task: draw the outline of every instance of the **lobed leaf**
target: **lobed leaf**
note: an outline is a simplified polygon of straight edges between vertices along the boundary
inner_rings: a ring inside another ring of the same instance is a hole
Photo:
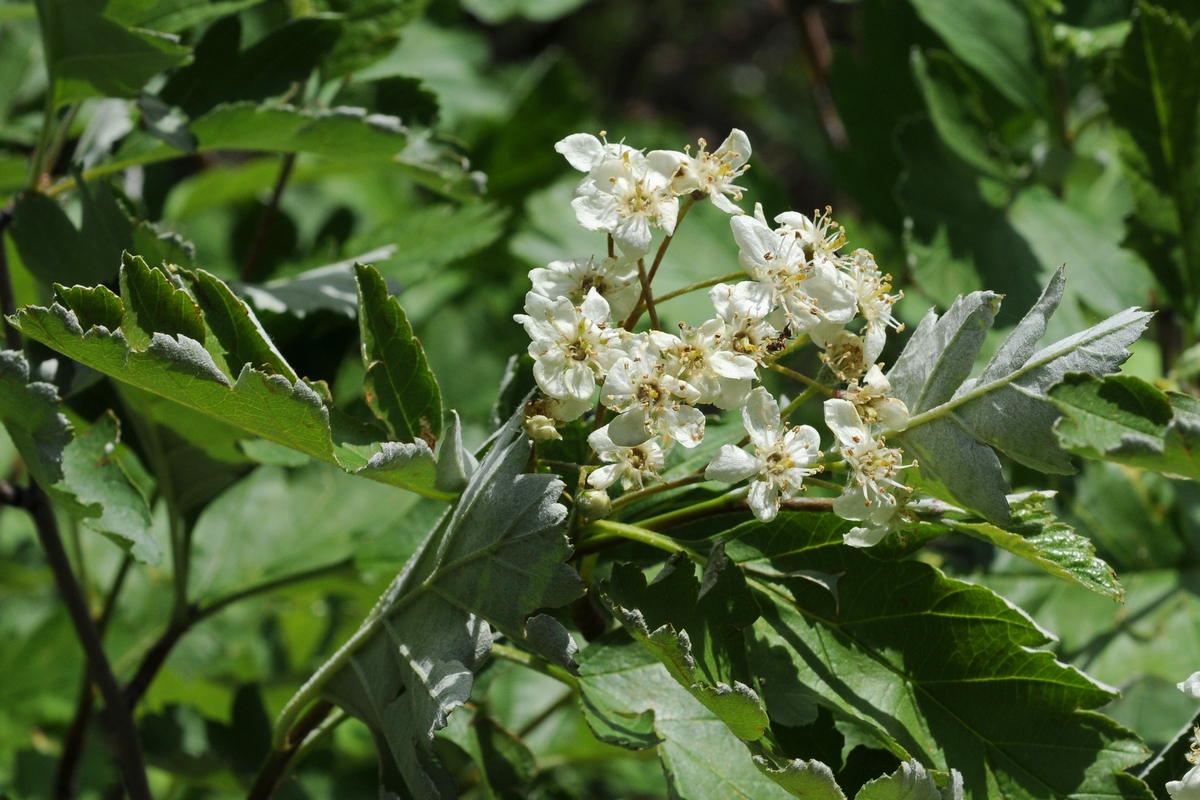
[[[530,450],[529,441],[511,421],[500,433],[456,504],[450,508],[356,633],[314,676],[289,704],[277,724],[276,732],[286,732],[292,719],[318,696],[327,698],[369,725],[380,751],[385,785],[423,799],[453,796],[453,786],[429,753],[434,733],[445,726],[449,712],[469,699],[474,673],[487,660],[494,628],[564,664],[573,665],[571,639],[560,625],[544,615],[530,618],[538,608],[561,606],[581,595],[584,585],[564,561],[572,552],[562,529],[567,510],[557,502],[563,485],[555,476],[523,474]],[[551,640],[559,644],[557,652],[547,652]]]
[[[894,560],[906,552],[895,548],[863,550],[844,546],[840,537],[853,523],[832,520],[830,515],[783,513],[770,524],[750,522],[730,532],[727,552],[737,561],[768,558],[782,576],[800,567],[840,575],[836,602],[825,589],[801,578],[780,577],[762,581],[756,587],[763,616],[754,624],[750,658],[758,665],[763,697],[772,719],[787,724],[805,723],[804,712],[815,703],[829,708],[838,719],[853,722],[903,760],[916,759],[927,768],[961,771],[967,797],[1143,797],[1144,786],[1120,771],[1142,760],[1146,753],[1135,735],[1092,710],[1112,700],[1113,692],[1039,649],[1050,640],[1024,613],[986,588],[948,578],[930,565],[911,560]]]
[[[1004,529],[989,523],[956,520],[946,517],[933,524],[986,541],[1029,561],[1047,572],[1082,586],[1118,602],[1123,602],[1124,590],[1112,568],[1095,554],[1095,548],[1090,539],[1077,533],[1068,525],[1057,519],[1045,506],[1048,493],[1031,492],[1011,502],[1012,518]]]
[[[440,434],[442,413],[440,390],[430,369],[422,346],[416,338],[398,301],[389,295],[386,282],[374,267],[355,264],[355,276],[359,292],[359,321],[362,357],[365,369],[364,388],[367,402],[396,438],[411,442],[418,438],[429,440]]]
[[[1061,300],[1065,281],[1063,268],[1058,269],[1036,303],[1005,340],[977,379],[966,380],[998,309],[999,297],[989,292],[977,292],[960,298],[940,319],[930,310],[889,373],[895,393],[914,415],[897,440],[920,463],[921,477],[943,490],[948,499],[980,514],[988,521],[1003,528],[1010,518],[1004,479],[992,447],[1030,467],[1053,474],[1074,472],[1068,455],[1059,446],[1052,429],[1060,413],[1047,399],[1048,390],[1068,372],[1112,373],[1130,356],[1127,348],[1143,331],[1151,314],[1130,308],[1088,329],[1034,352],[1049,320]]]
[[[1200,462],[1195,451],[1200,445],[1200,402],[1187,394],[1163,392],[1143,380],[1130,376],[1111,376],[1101,380],[1093,376],[1072,374],[1050,391],[1050,400],[1063,415],[1054,430],[1063,447],[1075,454],[1175,475],[1200,481]]]

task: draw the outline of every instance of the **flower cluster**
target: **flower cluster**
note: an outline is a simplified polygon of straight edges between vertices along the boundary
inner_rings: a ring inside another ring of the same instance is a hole
[[[588,441],[600,465],[585,473],[590,492],[619,485],[626,490],[641,489],[660,475],[669,446],[697,447],[705,436],[706,408],[740,409],[753,451],[725,444],[705,472],[707,480],[734,483],[749,479],[747,502],[759,520],[772,520],[784,501],[805,489],[804,480],[830,466],[848,472],[845,493],[833,504],[836,514],[863,523],[846,536],[849,544],[872,545],[897,526],[908,491],[898,476],[904,465],[902,451],[887,446],[882,433],[904,429],[908,410],[894,397],[878,363],[889,330],[898,330],[890,284],[865,249],[843,254],[847,236],[826,210],[809,217],[789,210],[769,222],[759,204],[748,215],[737,204],[745,190],[735,183],[747,170],[751,147],[745,134],[736,129],[711,153],[702,139],[696,151],[639,150],[580,132],[564,139],[555,147],[583,176],[572,203],[579,224],[608,236],[604,252],[532,269],[524,314],[515,315],[530,337],[535,379],[543,394],[526,409],[526,428],[534,439],[559,438],[558,427],[594,409],[600,418]],[[633,330],[645,311],[657,323],[651,283],[687,206],[707,200],[727,214],[747,281],[708,286],[714,317],[695,328],[681,323],[676,334],[663,329]],[[810,426],[787,427],[787,410],[757,382],[761,371],[783,353],[808,342],[820,348],[825,368],[825,421],[834,438],[837,463],[825,465],[818,432]],[[661,238],[656,255],[649,259],[657,233]]]
[[[1166,788],[1172,800],[1200,800],[1200,727],[1193,730],[1194,741],[1191,746],[1191,751],[1186,757],[1188,761],[1194,765],[1180,780],[1166,782]],[[1193,699],[1200,699],[1200,672],[1196,672],[1184,681],[1176,685],[1181,691]]]

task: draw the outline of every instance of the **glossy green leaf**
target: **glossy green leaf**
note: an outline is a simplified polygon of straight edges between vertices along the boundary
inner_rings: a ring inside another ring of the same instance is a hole
[[[1200,403],[1188,394],[1163,392],[1143,380],[1130,376],[1112,376],[1102,380],[1090,375],[1067,375],[1064,381],[1051,390],[1050,399],[1063,416],[1054,429],[1065,449],[1076,454],[1200,480],[1200,462],[1195,451],[1200,444]]]
[[[799,568],[840,575],[836,602],[827,590],[800,578],[779,577],[758,584],[763,616],[755,625],[751,658],[757,667],[768,712],[785,723],[813,702],[829,707],[836,717],[856,723],[904,760],[915,758],[928,768],[961,771],[967,797],[1086,797],[1099,795],[1143,797],[1144,787],[1120,771],[1144,759],[1145,752],[1135,735],[1092,711],[1112,699],[1113,693],[1040,649],[1049,639],[1023,612],[985,588],[948,578],[932,566],[912,560],[895,560],[904,550],[855,549],[840,543],[850,524],[825,515],[784,513],[770,524],[751,522],[729,533],[727,551],[735,560],[768,558],[782,576]]]
[[[724,723],[673,678],[664,665],[649,651],[621,631],[592,642],[579,656],[583,707],[590,726],[599,738],[627,746],[648,747],[656,744],[674,796],[699,800],[755,799],[790,797],[789,793],[756,767],[745,747]]]
[[[171,38],[144,31],[132,30],[103,15],[107,0],[38,0],[37,5],[49,74],[53,85],[55,106],[97,95],[111,97],[135,97],[150,78],[162,71],[184,62],[190,51]]]
[[[370,726],[384,763],[385,784],[401,783],[413,797],[444,797],[454,791],[428,752],[435,732],[445,726],[448,713],[470,697],[473,674],[486,661],[494,628],[511,638],[535,646],[556,637],[563,647],[543,654],[567,664],[571,659],[570,638],[557,622],[543,615],[529,620],[536,609],[561,606],[582,594],[582,581],[563,561],[572,552],[562,530],[567,510],[556,502],[563,485],[554,476],[523,474],[531,444],[511,421],[496,440],[457,503],[450,508],[353,637],[320,669],[284,711],[276,729],[281,735],[312,700],[325,696]],[[535,619],[538,630],[557,629],[562,637],[534,636]]]
[[[740,573],[721,552],[715,552],[706,570],[703,585],[696,579],[694,567],[682,553],[672,557],[649,586],[640,569],[630,564],[617,564],[609,581],[600,587],[606,602],[624,628],[666,666],[668,673],[726,725],[740,739],[749,743],[761,739],[770,722],[756,692],[747,683],[751,681],[741,631],[758,617],[758,608]]]
[[[359,322],[363,363],[366,370],[364,388],[367,402],[396,438],[410,442],[419,438],[427,440],[440,435],[442,414],[440,391],[420,343],[416,338],[398,301],[389,295],[386,283],[378,271],[369,266],[355,265],[355,276],[359,293]]]
[[[950,529],[986,541],[1029,561],[1049,573],[1078,584],[1118,602],[1123,602],[1124,590],[1112,568],[1095,554],[1095,547],[1089,539],[1077,533],[1067,524],[1057,519],[1046,506],[1047,495],[1033,491],[1019,499],[1010,499],[1011,519],[1005,528],[982,522],[961,521],[945,518],[937,523]]]

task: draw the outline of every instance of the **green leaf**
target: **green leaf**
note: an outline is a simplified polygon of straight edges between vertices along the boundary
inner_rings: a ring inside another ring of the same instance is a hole
[[[1049,573],[1076,583],[1118,602],[1124,600],[1124,590],[1111,567],[1095,555],[1095,547],[1089,539],[1075,532],[1070,526],[1056,518],[1046,505],[1049,494],[1032,492],[1018,499],[1010,498],[1011,520],[1004,529],[989,523],[962,521],[945,518],[938,523],[950,529],[986,541],[1029,561]]]
[[[683,553],[674,554],[649,586],[640,569],[630,564],[615,564],[610,580],[601,586],[602,596],[620,623],[667,668],[667,672],[746,743],[761,740],[770,720],[750,682],[741,630],[755,621],[759,612],[740,572],[720,551],[715,551],[705,571],[703,586],[696,578],[693,566]]]
[[[158,95],[165,104],[182,108],[192,119],[201,116],[219,104],[240,101],[260,101],[285,93],[295,83],[304,83],[322,57],[333,48],[343,29],[339,20],[326,17],[306,17],[290,20],[274,28],[244,51],[240,51],[242,28],[240,16],[232,15],[219,20],[207,29],[195,49],[193,63],[174,73]]]
[[[354,106],[372,109],[376,112],[396,117],[406,124],[415,124],[426,127],[432,126],[437,117],[439,108],[437,94],[425,87],[419,78],[402,76],[389,76],[373,80],[356,80],[343,86],[330,104],[334,106]]]
[[[1065,279],[1060,267],[1033,308],[1003,342],[978,378],[967,380],[986,335],[994,321],[1000,298],[989,292],[974,293],[958,300],[940,319],[931,309],[888,374],[896,396],[905,402],[913,416],[897,440],[920,463],[921,477],[943,487],[948,497],[1002,528],[1009,520],[1006,488],[993,447],[1018,461],[1042,472],[1066,474],[1074,471],[1068,455],[1059,447],[1052,428],[1059,414],[1047,398],[1048,390],[1069,371],[1111,374],[1130,356],[1126,347],[1139,337],[1151,314],[1130,308],[1087,330],[1035,351],[1062,296]]]
[[[132,258],[122,268],[122,328],[113,330],[97,326],[84,329],[76,310],[58,301],[48,308],[27,306],[13,318],[24,334],[102,373],[238,429],[372,479],[446,501],[455,495],[436,489],[436,461],[430,447],[422,441],[411,444],[378,441],[383,432],[364,426],[325,404],[321,396],[302,379],[293,381],[283,374],[267,374],[242,361],[240,369],[223,370],[213,355],[232,366],[240,362],[221,346],[237,346],[243,356],[270,359],[268,341],[255,339],[259,329],[233,305],[216,304],[213,322],[224,338],[206,335],[210,327],[192,297],[161,270],[150,270],[140,259]],[[112,314],[111,299],[98,290],[85,290],[59,300],[84,299],[83,318],[95,317],[95,305],[103,300]],[[236,460],[246,461],[230,441]]]
[[[355,276],[359,292],[359,322],[363,363],[366,370],[364,389],[367,402],[396,438],[411,442],[418,438],[429,440],[440,435],[442,414],[440,390],[430,369],[421,344],[415,337],[399,302],[388,294],[386,282],[377,270],[369,266],[355,265]]]
[[[206,21],[235,13],[258,4],[264,0],[160,0],[150,3],[147,8],[138,8],[130,18],[121,20],[132,26],[171,33],[178,33]]]
[[[375,539],[386,536],[409,538],[408,549],[415,549],[417,532],[400,525],[419,499],[415,495],[397,492],[394,488],[354,478],[333,467],[317,462],[301,468],[260,467],[222,493],[201,513],[195,527],[189,574],[189,597],[196,602],[210,602],[237,591],[350,563],[357,552]]]
[[[597,737],[626,746],[648,747],[656,743],[673,795],[696,800],[758,799],[790,796],[787,791],[757,768],[746,749],[723,722],[675,680],[655,656],[623,632],[609,634],[589,644],[578,656],[584,714]]]
[[[1145,381],[1131,376],[1112,376],[1101,380],[1091,375],[1069,375],[1049,393],[1050,400],[1063,416],[1054,429],[1063,447],[1078,455],[1181,476],[1193,480],[1200,480],[1200,462],[1195,451],[1200,444],[1200,402],[1189,395],[1178,393],[1164,393]]]
[[[403,28],[420,15],[429,0],[319,0],[314,4],[318,9],[337,15],[344,23],[344,32],[332,52],[325,58],[323,71],[331,78],[338,78],[360,70],[391,53],[398,42]]]
[[[32,477],[69,512],[88,526],[104,534],[144,563],[156,564],[161,556],[160,546],[150,533],[151,520],[145,499],[110,454],[119,440],[118,424],[114,416],[104,415],[88,430],[78,437],[62,412],[57,391],[53,384],[31,380],[29,366],[21,351],[0,350],[0,416]]]
[[[1137,203],[1135,241],[1148,239],[1144,234],[1165,235],[1181,250],[1179,263],[1183,285],[1193,292],[1200,278],[1200,162],[1197,158],[1197,113],[1200,108],[1200,24],[1159,4],[1139,2],[1132,29],[1113,67],[1106,99],[1113,121],[1127,133],[1121,153]],[[1170,271],[1172,258],[1158,258],[1147,247],[1146,260],[1161,273]],[[1165,278],[1164,286],[1176,282]]]
[[[453,792],[428,752],[434,733],[445,725],[448,713],[470,697],[473,674],[488,657],[493,627],[512,639],[536,645],[553,637],[533,636],[531,615],[538,609],[560,606],[578,597],[584,588],[576,573],[563,563],[572,551],[562,530],[567,510],[556,502],[563,485],[555,476],[523,474],[530,450],[530,441],[511,422],[505,426],[459,500],[447,512],[356,633],[314,676],[284,710],[275,730],[282,735],[308,703],[320,696],[331,700],[370,726],[384,763],[385,783],[401,782],[414,797],[444,797]],[[550,617],[538,616],[538,628],[556,628],[564,645],[571,639]],[[570,664],[570,647],[542,654]]]
[[[103,15],[108,0],[38,0],[36,5],[41,26],[47,67],[53,87],[54,105],[58,106],[97,95],[112,97],[135,97],[150,78],[162,71],[183,63],[191,51],[177,44],[174,38],[130,29]]]
[[[469,718],[464,714],[452,715],[440,736],[451,740],[460,747],[474,760],[480,771],[484,796],[487,800],[528,798],[531,784],[537,776],[537,763],[533,753],[520,739],[502,727],[492,718],[481,713]]]
[[[913,560],[895,560],[907,552],[898,546],[865,550],[843,546],[841,537],[851,524],[828,515],[783,513],[771,523],[750,522],[730,532],[727,550],[735,560],[766,558],[784,575],[799,568],[840,575],[837,603],[823,588],[801,578],[781,577],[757,584],[763,615],[754,625],[751,659],[758,667],[763,696],[771,717],[785,722],[788,711],[814,701],[831,709],[836,718],[854,722],[903,759],[916,758],[927,768],[962,771],[967,797],[1143,797],[1144,787],[1119,771],[1143,760],[1146,752],[1133,734],[1091,710],[1111,701],[1114,693],[1039,649],[1050,640],[1023,612],[986,588],[948,578],[932,566]]]
[[[239,371],[244,364],[281,375],[294,382],[299,378],[269,338],[249,306],[236,296],[226,284],[203,270],[198,270],[189,276],[196,301],[204,314],[205,321],[225,350],[227,367],[230,372]]]
[[[1029,17],[1022,5],[1012,0],[978,0],[968,3],[961,3],[954,0],[912,0],[912,4],[923,21],[939,34],[949,49],[962,61],[975,69],[1002,94],[1019,107],[1034,112],[1046,105],[1046,82],[1038,68],[1034,31]]]
[[[931,774],[916,760],[901,763],[900,768],[892,775],[880,777],[865,784],[856,796],[854,800],[962,800],[962,776],[954,772],[951,786],[941,787]]]
[[[940,51],[933,51],[926,55],[914,47],[912,54],[912,65],[914,76],[923,96],[932,122],[944,145],[964,161],[982,173],[1002,181],[1008,181],[1010,177],[1003,163],[998,159],[994,143],[989,139],[985,115],[981,108],[977,90],[951,57]]]
[[[122,253],[133,248],[133,225],[118,204],[111,190],[101,181],[89,188],[86,184],[79,184],[79,198],[82,208],[82,226],[77,229],[56,201],[38,193],[24,193],[15,201],[13,221],[9,229],[22,261],[29,270],[44,283],[84,284],[88,286],[113,280],[120,266]]]

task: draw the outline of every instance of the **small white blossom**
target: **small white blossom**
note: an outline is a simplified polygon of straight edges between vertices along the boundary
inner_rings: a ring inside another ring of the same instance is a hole
[[[747,500],[755,516],[766,523],[775,517],[783,500],[803,489],[802,482],[804,478],[820,471],[820,467],[813,466],[821,456],[818,432],[810,426],[782,427],[778,403],[764,388],[758,387],[751,392],[742,411],[743,421],[756,450],[754,455],[731,445],[724,445],[706,469],[705,478],[730,484],[753,477]]]
[[[712,319],[699,327],[681,326],[681,334],[662,353],[665,371],[669,374],[684,380],[700,393],[695,403],[712,404],[725,409],[738,408],[751,388],[752,381],[757,377],[757,362],[748,356],[733,351],[729,346],[729,337],[726,324],[723,319]]]
[[[1200,800],[1200,766],[1194,766],[1185,774],[1181,780],[1167,782],[1165,787],[1172,800]]]
[[[656,478],[665,463],[663,449],[655,438],[633,447],[620,446],[614,443],[609,434],[609,425],[589,434],[588,443],[606,465],[588,473],[588,484],[598,489],[607,489],[619,480],[624,489],[636,488],[641,490],[647,478]]]
[[[628,355],[618,360],[608,372],[601,395],[604,405],[621,413],[609,425],[612,440],[620,446],[637,446],[657,433],[678,441],[685,447],[695,447],[703,439],[705,419],[703,413],[691,405],[700,400],[701,393],[684,380],[667,372],[661,353],[681,345],[678,338],[663,332],[654,331],[637,336],[628,346]]]
[[[746,272],[770,291],[773,304],[781,307],[798,333],[808,333],[823,323],[832,323],[834,330],[852,319],[857,309],[857,303],[853,294],[846,286],[833,260],[815,256],[802,231],[786,226],[773,231],[767,223],[760,207],[756,205],[755,216],[737,216],[731,219],[734,236],[739,246],[739,260]],[[787,218],[790,213],[778,216],[777,221]]]
[[[588,230],[609,232],[625,254],[638,255],[648,253],[651,243],[651,227],[657,227],[673,235],[678,214],[679,201],[671,189],[671,181],[684,155],[667,151],[653,151],[644,155],[638,151],[626,150],[618,159],[606,159],[590,172],[576,190],[577,197],[571,202],[579,223]]]
[[[621,336],[619,331],[605,328],[609,318],[609,305],[593,288],[578,308],[565,298],[551,300],[531,291],[526,295],[525,314],[514,315],[514,319],[523,325],[531,339],[529,354],[535,359],[534,376],[541,389],[551,397],[581,401],[589,401],[597,384],[597,375],[602,375],[621,352],[610,345]]]
[[[893,306],[904,294],[890,295],[890,275],[882,275],[869,251],[858,249],[846,263],[846,275],[851,289],[857,300],[859,312],[866,322],[864,329],[865,339],[865,359],[867,363],[874,362],[883,350],[888,330],[902,331],[904,326],[894,318],[892,311]]]
[[[824,352],[819,357],[837,377],[840,381],[854,381],[863,376],[869,366],[866,357],[866,343],[862,337],[850,331],[843,329],[823,341]]]
[[[633,151],[635,149],[621,143],[611,143],[590,134],[580,133],[568,136],[556,143],[555,150],[566,158],[572,167],[588,174],[609,160],[619,159],[624,153]]]
[[[538,413],[525,418],[523,422],[524,430],[533,441],[561,440],[562,436],[558,431],[552,418]]]
[[[889,490],[909,490],[894,477],[902,467],[902,451],[887,447],[882,439],[875,438],[850,401],[842,399],[830,399],[825,402],[824,413],[826,424],[836,437],[839,450],[851,471],[849,482],[843,494],[833,502],[833,511],[843,519],[868,522],[864,529],[856,528],[846,535],[846,543],[858,546],[868,546],[876,543],[899,524],[897,517],[898,503]]]
[[[1200,672],[1195,672],[1181,683],[1177,684],[1177,688],[1182,692],[1195,699],[1200,699]]]
[[[791,233],[799,240],[806,262],[824,261],[835,263],[839,260],[836,253],[847,241],[844,228],[831,219],[832,210],[828,205],[823,213],[814,212],[812,219],[798,212],[791,211],[780,214],[774,220],[781,225],[780,233]]]
[[[716,207],[729,214],[740,214],[744,213],[730,199],[741,201],[743,188],[732,183],[748,169],[747,162],[751,154],[751,146],[744,132],[734,128],[718,149],[710,153],[706,151],[707,144],[702,138],[699,142],[701,148],[694,156],[688,155],[679,168],[672,183],[673,192],[680,195],[696,192],[706,193]]]
[[[719,317],[726,323],[726,344],[733,353],[749,357],[758,363],[769,354],[768,348],[778,340],[779,332],[766,320],[772,309],[771,293],[767,287],[755,281],[745,281],[732,286],[720,284],[710,289],[709,296]]]
[[[598,262],[595,258],[554,261],[543,268],[535,268],[528,273],[535,292],[551,299],[566,297],[575,302],[581,301],[593,288],[609,303],[611,315],[617,319],[623,319],[630,313],[640,297],[641,291],[636,262],[615,258],[604,258]]]
[[[892,387],[878,365],[871,365],[860,383],[852,383],[845,391],[845,396],[854,406],[860,417],[868,426],[877,425],[887,430],[902,431],[906,428],[909,420],[909,412],[902,400],[887,396]]]

